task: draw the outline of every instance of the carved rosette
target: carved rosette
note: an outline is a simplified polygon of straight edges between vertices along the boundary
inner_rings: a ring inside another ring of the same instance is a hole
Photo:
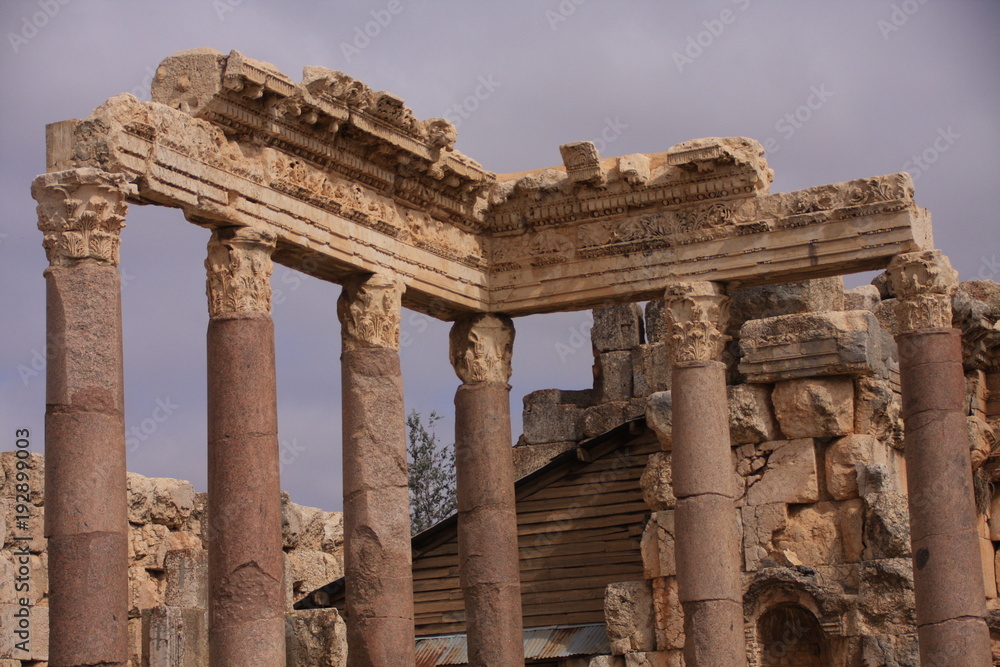
[[[269,230],[246,227],[229,227],[214,230],[208,245],[208,254],[205,264],[207,272],[207,292],[210,316],[214,318],[253,315],[270,315],[271,305],[271,292],[270,279],[273,269],[271,257],[276,245],[276,234]]]
[[[716,283],[701,281],[672,283],[666,288],[664,298],[667,345],[673,364],[696,361],[715,361],[721,358],[724,346],[729,337],[722,333],[727,322],[730,300]]]
[[[506,383],[512,374],[511,363],[515,332],[512,319],[504,315],[478,314],[463,318],[455,322],[450,333],[450,360],[457,374],[463,383],[492,382]]]
[[[44,234],[43,246],[51,266],[71,266],[88,261],[114,266],[119,264],[120,233],[125,224],[127,205],[125,199],[128,186],[125,174],[111,174],[95,168],[84,168],[44,174],[36,178],[32,184],[32,196],[37,202],[38,227]]]
[[[897,321],[897,333],[904,333],[921,329],[936,328],[950,328],[952,324],[952,298],[959,284],[958,275],[940,249],[902,254],[895,257],[886,271],[893,292],[898,300],[895,309]]]
[[[386,348],[399,350],[401,300],[405,287],[402,281],[396,276],[378,273],[373,275],[355,277],[344,284],[338,303],[338,315],[342,328],[343,351],[364,348]]]

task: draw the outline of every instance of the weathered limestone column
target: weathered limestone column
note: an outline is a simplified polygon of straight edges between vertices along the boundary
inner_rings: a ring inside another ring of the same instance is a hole
[[[284,597],[274,337],[270,283],[275,237],[272,232],[249,228],[227,227],[212,232],[206,263],[210,319],[207,338],[208,347],[209,647],[211,665],[284,666]]]
[[[49,666],[62,667],[98,664],[123,667],[127,662],[128,540],[120,276],[118,270],[120,234],[126,214],[125,177],[91,168],[44,174],[34,180],[31,193],[38,202],[38,225],[44,234],[44,246],[50,265],[46,270],[48,347],[45,426],[46,484],[45,535],[48,539],[50,606]]]
[[[491,667],[495,665],[521,665],[524,661],[518,545],[509,399],[512,349],[514,337],[513,323],[507,316],[479,314],[461,319],[453,325],[450,336],[450,356],[452,365],[463,383],[456,392],[456,459],[459,523],[458,528],[460,579],[465,603],[469,664],[475,667]]]
[[[345,567],[349,665],[353,667],[391,667],[414,664],[414,620],[405,419],[402,380],[398,352],[403,283],[395,277],[382,274],[358,277],[345,284],[337,307],[342,328],[343,458]]]
[[[969,446],[964,408],[965,386],[960,332],[952,327],[951,298],[958,285],[958,275],[938,250],[898,255],[889,266],[888,275],[896,297],[897,335],[901,378],[916,611],[922,665],[965,667],[991,665],[989,634],[985,620],[985,604]]]
[[[690,667],[746,667],[744,636],[741,571],[733,462],[731,458],[725,364],[719,361],[726,338],[724,334],[729,301],[718,285],[707,282],[680,282],[669,285],[664,295],[667,341],[673,365],[672,378],[673,423],[672,463],[673,491],[678,501],[675,509],[677,582],[685,619],[685,662]]]

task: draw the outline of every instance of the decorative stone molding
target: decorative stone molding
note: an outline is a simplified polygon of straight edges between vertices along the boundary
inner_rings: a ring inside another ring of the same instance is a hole
[[[83,168],[39,175],[32,184],[32,196],[37,202],[38,227],[44,234],[43,246],[51,266],[72,266],[85,261],[118,266],[119,260],[120,232],[125,225],[127,177],[119,173],[111,174],[95,168]]]
[[[276,245],[276,235],[268,230],[243,227],[228,227],[213,231],[208,247],[208,254],[205,264],[207,272],[207,292],[210,316],[214,318],[238,315],[270,315],[271,303],[270,277],[274,268],[271,257]]]
[[[665,289],[664,308],[667,336],[666,342],[673,363],[719,360],[728,337],[722,333],[728,320],[729,300],[718,284],[705,281],[674,282]]]
[[[512,319],[504,315],[478,314],[463,318],[455,322],[450,333],[450,360],[458,376],[464,383],[487,382],[507,382],[512,374],[511,362],[515,332]]]
[[[382,272],[353,278],[345,282],[338,303],[338,314],[342,327],[343,351],[364,348],[380,348],[399,349],[401,301],[405,286],[400,278]]]
[[[929,250],[924,252],[906,253],[896,256],[889,265],[887,272],[891,287],[898,300],[895,310],[897,321],[897,334],[928,328],[950,328],[952,324],[952,297],[958,287],[958,274],[940,250]]]

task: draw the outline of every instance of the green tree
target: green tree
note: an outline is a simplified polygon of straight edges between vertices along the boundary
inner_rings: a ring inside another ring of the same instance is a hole
[[[457,506],[454,445],[439,445],[434,427],[441,416],[431,411],[426,427],[417,411],[412,411],[406,421],[408,429],[409,489],[412,534],[417,534],[452,514]]]

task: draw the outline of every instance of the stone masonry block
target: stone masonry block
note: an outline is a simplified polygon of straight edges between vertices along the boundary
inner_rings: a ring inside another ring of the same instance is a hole
[[[622,655],[639,651],[655,651],[655,636],[652,588],[649,581],[630,581],[610,584],[606,587],[605,600],[605,616],[608,636],[613,654]]]
[[[644,327],[642,310],[638,304],[633,303],[600,307],[593,310],[594,322],[591,332],[592,343],[595,353],[629,350],[644,342]]]
[[[784,381],[776,384],[772,396],[775,412],[783,434],[788,438],[806,438],[840,436],[854,432],[854,387],[852,379],[845,377],[832,378],[810,378]]]
[[[818,501],[820,497],[818,469],[815,444],[813,439],[802,439],[764,443],[762,449],[772,449],[761,477],[750,484],[747,493],[747,505],[762,505],[772,503],[809,503]]]

